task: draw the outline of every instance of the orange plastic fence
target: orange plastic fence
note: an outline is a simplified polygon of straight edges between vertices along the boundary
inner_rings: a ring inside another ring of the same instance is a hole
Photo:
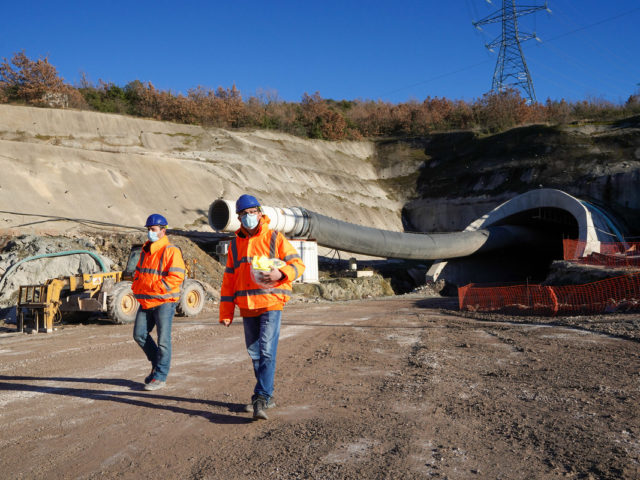
[[[525,285],[498,287],[484,287],[471,284],[458,288],[460,310],[487,312],[498,312],[510,314],[552,316],[557,315],[572,315],[623,312],[640,309],[640,274],[633,274],[603,280],[587,284],[563,286]]]
[[[608,266],[619,267],[640,267],[640,242],[632,242],[622,243],[618,242],[600,243],[599,252],[593,252],[584,257],[586,242],[577,240],[565,239],[563,243],[564,260],[570,261],[583,264]]]

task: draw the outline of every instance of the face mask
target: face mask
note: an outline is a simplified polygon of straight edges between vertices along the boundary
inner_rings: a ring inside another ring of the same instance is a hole
[[[151,230],[149,230],[147,234],[148,240],[152,242],[155,242],[159,240],[158,234],[159,233]]]
[[[258,225],[259,221],[258,216],[257,214],[246,214],[241,217],[241,222],[244,227],[250,230],[254,228]]]

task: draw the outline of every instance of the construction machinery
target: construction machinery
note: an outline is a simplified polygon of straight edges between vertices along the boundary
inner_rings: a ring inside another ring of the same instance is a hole
[[[134,272],[140,257],[142,245],[134,245],[131,249],[125,270],[117,271],[65,276],[47,280],[44,284],[20,286],[17,309],[17,323],[18,331],[30,330],[36,332],[43,331],[52,332],[54,323],[60,321],[63,314],[71,312],[104,312],[115,323],[132,323],[135,319],[139,306],[131,289]],[[204,305],[205,297],[203,284],[194,278],[186,278],[182,285],[180,298],[176,310],[177,315],[186,316],[194,316],[200,313]],[[187,261],[187,277],[191,276],[193,270]]]

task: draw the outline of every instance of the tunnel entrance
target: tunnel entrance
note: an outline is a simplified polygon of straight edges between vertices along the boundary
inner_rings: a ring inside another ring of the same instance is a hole
[[[550,266],[553,261],[563,259],[563,240],[569,238],[574,239],[579,237],[579,226],[577,220],[568,212],[559,208],[541,207],[520,212],[504,218],[498,225],[512,225],[525,226],[535,229],[541,233],[545,241],[538,245],[523,247],[513,247],[494,254],[495,261],[504,264],[499,271],[505,272],[506,280],[520,282],[525,280],[539,282],[543,281],[548,275]]]
[[[531,227],[543,232],[553,238],[578,238],[579,230],[578,222],[572,214],[565,210],[559,208],[547,207],[539,207],[519,212],[506,217],[492,225],[514,225]]]
[[[527,283],[540,283],[547,277],[552,261],[563,259],[563,239],[579,237],[579,225],[575,217],[569,212],[560,208],[548,207],[536,207],[509,215],[492,224],[492,226],[520,226],[530,228],[540,232],[543,241],[535,244],[517,245],[484,254],[475,254],[467,257],[448,260],[446,268],[446,278],[448,282],[460,286],[470,283],[484,284]]]

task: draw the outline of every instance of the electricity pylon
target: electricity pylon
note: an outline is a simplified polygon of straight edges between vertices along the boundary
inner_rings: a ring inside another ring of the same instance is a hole
[[[537,37],[535,33],[531,34],[520,32],[518,28],[517,18],[543,9],[549,10],[546,1],[544,6],[516,6],[515,0],[503,0],[501,9],[478,21],[472,22],[475,27],[480,29],[482,25],[501,22],[502,26],[502,34],[490,43],[484,46],[492,52],[496,46],[500,46],[499,53],[493,76],[492,91],[497,92],[502,91],[511,86],[522,89],[531,103],[536,101],[533,83],[522,51],[521,42]]]

